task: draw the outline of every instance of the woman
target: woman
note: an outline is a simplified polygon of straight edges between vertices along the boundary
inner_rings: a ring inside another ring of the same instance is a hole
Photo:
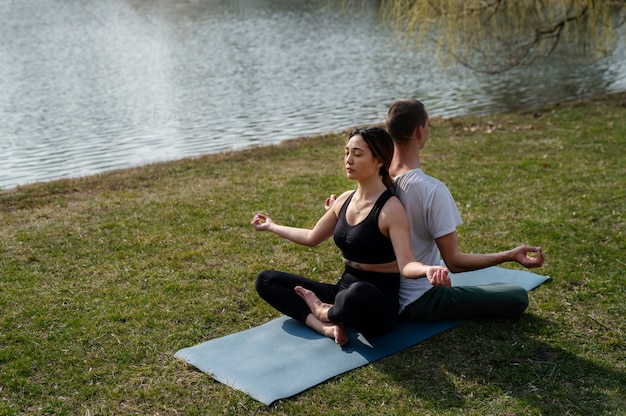
[[[344,324],[368,335],[377,335],[389,331],[397,319],[398,307],[399,274],[395,265],[408,278],[427,277],[433,285],[449,285],[448,270],[440,266],[427,266],[414,260],[410,245],[408,221],[403,207],[391,191],[392,183],[388,170],[393,156],[393,141],[385,130],[375,127],[353,129],[345,148],[345,166],[348,178],[358,181],[357,190],[343,193],[312,229],[297,228],[276,224],[266,215],[256,213],[251,223],[258,231],[269,231],[296,243],[313,247],[333,236],[337,246],[341,249],[346,266],[341,278],[336,284],[321,283],[304,277],[272,270],[263,271],[258,275],[255,286],[260,296],[279,311],[304,323],[321,334],[334,339],[337,344],[344,345],[349,341]],[[377,265],[383,270],[395,270],[389,273],[367,272],[368,265]]]

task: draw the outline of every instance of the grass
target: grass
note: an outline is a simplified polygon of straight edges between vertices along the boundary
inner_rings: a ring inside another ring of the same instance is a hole
[[[626,93],[596,99],[555,105],[519,113],[434,120],[423,160],[424,170],[444,181],[454,194],[465,222],[458,230],[463,251],[492,252],[523,243],[542,245],[548,261],[539,272],[553,279],[531,293],[531,306],[521,318],[510,321],[470,321],[395,355],[336,377],[294,397],[266,406],[173,358],[176,350],[261,324],[279,315],[257,296],[252,283],[259,270],[272,267],[335,282],[341,269],[337,250],[330,240],[314,249],[297,246],[267,233],[255,233],[249,222],[254,213],[263,209],[281,223],[310,227],[322,213],[324,197],[355,186],[344,177],[342,166],[344,136],[333,134],[290,141],[282,145],[207,156],[81,178],[34,184],[0,193],[0,415],[277,414],[586,415],[626,415],[625,272]]]

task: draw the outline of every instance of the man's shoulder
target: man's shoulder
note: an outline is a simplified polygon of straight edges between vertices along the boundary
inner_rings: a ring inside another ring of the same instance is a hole
[[[437,188],[442,187],[447,189],[447,186],[440,180],[423,172],[423,170],[418,168],[419,169],[413,169],[402,173],[394,178],[394,182],[400,187],[411,186],[419,186],[425,188]]]

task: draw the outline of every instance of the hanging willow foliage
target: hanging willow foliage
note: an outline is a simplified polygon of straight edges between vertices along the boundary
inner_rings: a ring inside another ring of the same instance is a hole
[[[462,64],[481,72],[494,73],[506,71],[516,66],[529,63],[538,58],[550,56],[561,43],[566,53],[594,57],[601,56],[612,49],[616,40],[616,29],[623,24],[626,17],[626,1],[578,0],[380,0],[380,9],[383,20],[399,33],[406,42],[417,47],[426,47],[425,41],[436,46],[438,54],[444,53],[449,54]]]

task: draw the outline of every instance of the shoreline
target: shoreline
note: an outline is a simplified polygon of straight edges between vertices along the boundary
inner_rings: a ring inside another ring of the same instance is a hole
[[[204,153],[193,156],[184,157],[179,159],[164,160],[98,172],[90,174],[64,177],[47,180],[42,180],[21,184],[6,188],[0,188],[0,195],[3,194],[22,190],[47,184],[52,184],[56,182],[79,181],[108,174],[128,172],[157,165],[174,163],[206,157],[224,155],[249,151],[258,148],[270,148],[278,146],[283,146],[287,143],[294,143],[305,140],[328,136],[332,136],[341,134],[352,127],[349,126],[345,129],[332,132],[320,133],[296,137],[283,140],[276,144],[263,144],[255,145],[235,150],[227,150],[211,153]],[[606,100],[612,97],[621,97],[624,101],[623,105],[626,107],[626,91],[619,91],[600,95],[548,103],[536,107],[510,112],[500,112],[485,114],[469,114],[458,116],[446,117],[434,115],[432,119],[446,121],[471,117],[478,118],[486,118],[492,116],[511,114],[522,114],[531,113],[543,108],[552,107],[558,107],[564,105],[572,105],[588,103],[599,100]],[[384,121],[379,122],[371,124],[383,125]]]

